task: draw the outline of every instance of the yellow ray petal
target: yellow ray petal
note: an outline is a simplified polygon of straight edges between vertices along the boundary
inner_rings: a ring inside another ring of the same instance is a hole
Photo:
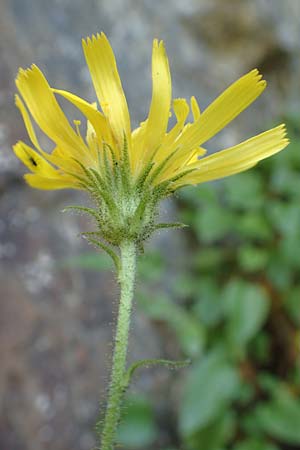
[[[87,102],[83,99],[69,92],[62,90],[52,89],[53,92],[65,98],[69,101],[80,110],[85,117],[89,120],[93,127],[98,137],[100,142],[103,141],[109,144],[113,143],[112,142],[112,138],[109,126],[106,118],[97,109],[94,105]]]
[[[216,134],[252,103],[263,91],[266,87],[266,83],[262,78],[257,69],[255,69],[250,72],[239,79],[228,88],[214,101],[209,105],[207,109],[203,111],[198,120],[185,130],[182,135],[174,145],[174,147],[181,146],[185,149],[192,149],[204,143]]]
[[[156,154],[155,153],[154,160],[157,164],[161,162],[172,152],[172,147],[175,140],[182,131],[184,127],[184,125],[189,113],[189,106],[186,100],[182,98],[178,98],[173,100],[173,107],[177,121],[173,128],[164,136],[161,146]]]
[[[189,113],[189,106],[186,100],[182,98],[178,98],[173,100],[173,107],[177,121],[177,122],[173,128],[167,133],[163,140],[162,147],[165,148],[170,146],[178,136],[181,132],[183,129],[184,125]]]
[[[102,33],[82,41],[83,49],[86,60],[100,105],[105,115],[108,119],[116,139],[121,149],[124,144],[124,132],[129,146],[131,145],[130,140],[130,118],[126,100],[119,75],[115,58],[113,51],[104,33]]]
[[[180,123],[182,127],[186,120],[189,113],[189,106],[185,98],[175,98],[173,101],[173,108],[177,121],[177,123]]]
[[[66,175],[57,176],[57,178],[49,178],[41,176],[37,174],[24,174],[24,178],[31,187],[46,190],[52,190],[68,188],[76,189],[80,189],[80,186],[76,184],[76,181]]]
[[[191,100],[191,106],[194,122],[198,120],[200,117],[201,113],[200,108],[196,99],[194,96],[192,96],[190,102]]]
[[[168,60],[163,42],[159,42],[155,39],[153,43],[152,64],[152,98],[150,107],[145,135],[144,146],[144,154],[146,158],[154,152],[160,145],[166,133],[168,123],[171,101],[171,78]]]
[[[202,159],[195,163],[188,165],[187,168],[194,168],[198,170],[189,174],[180,181],[195,183],[199,183],[227,176],[233,174],[251,167],[261,160],[266,158],[280,151],[286,147],[289,142],[286,138],[286,131],[284,125],[280,125],[245,141],[235,146],[226,149]]]
[[[198,147],[200,148],[195,149],[190,158],[186,161],[185,165],[187,165],[191,164],[196,163],[199,161],[200,157],[204,156],[207,152],[207,150],[202,147]]]
[[[175,154],[173,158],[169,160],[169,161],[161,172],[156,179],[156,183],[162,182],[175,176],[182,172],[183,172],[190,168],[191,165],[194,164],[198,167],[200,157],[204,156],[208,152],[203,147],[199,147],[191,151],[189,155],[184,158],[186,159],[178,161]]]
[[[147,124],[147,120],[141,122],[139,127],[133,130],[131,138],[132,138],[132,148],[131,161],[133,172],[135,172],[141,160],[141,156],[143,148],[144,140]]]
[[[223,178],[237,174],[243,172],[252,168],[256,166],[258,162],[254,162],[248,163],[233,165],[229,168],[217,169],[206,174],[203,174],[203,177],[201,177],[200,182],[198,176],[193,177],[191,172],[188,184],[197,184],[215,180]],[[185,185],[185,183],[181,179],[177,187]],[[195,174],[196,176],[196,171]]]
[[[19,110],[21,114],[27,131],[30,139],[33,145],[41,152],[43,152],[40,146],[34,129],[29,115],[27,110],[19,95],[15,94],[15,104]]]
[[[86,137],[86,141],[90,150],[91,151],[96,162],[98,161],[99,155],[99,147],[97,141],[97,136],[93,126],[89,120],[87,122]]]
[[[56,100],[54,95],[47,81],[42,73],[37,66],[33,65],[27,70],[20,69],[16,80],[16,84],[34,119],[44,133],[57,144],[68,149],[70,153],[79,156],[82,152],[86,150],[83,141],[78,136],[70,125],[67,119]]]
[[[79,164],[68,154],[62,149],[58,147],[56,147],[51,154],[48,155],[48,159],[51,163],[55,165],[64,171],[74,173],[81,174],[82,171]],[[79,162],[83,163],[82,158]]]
[[[43,157],[30,147],[20,140],[16,145],[13,146],[13,149],[16,155],[32,172],[37,173],[41,175],[48,176],[57,176],[57,170],[46,161]]]

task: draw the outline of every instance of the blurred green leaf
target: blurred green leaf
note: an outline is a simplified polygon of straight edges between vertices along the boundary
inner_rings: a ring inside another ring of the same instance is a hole
[[[235,427],[236,423],[234,415],[232,413],[223,411],[225,412],[219,417],[211,424],[192,435],[189,440],[192,445],[192,448],[196,448],[198,450],[220,450],[224,448],[228,440],[232,437]]]
[[[226,336],[231,348],[244,350],[245,345],[252,339],[261,328],[267,316],[269,308],[269,302],[267,297],[263,290],[258,286],[237,279],[229,282],[226,287],[223,294],[223,298],[225,313],[227,317],[226,330]]]
[[[263,205],[264,200],[263,193],[263,184],[262,179],[258,173],[253,170],[236,176],[224,181],[224,186],[226,194],[226,199],[230,206],[230,207],[243,209],[254,209],[258,208]]]
[[[288,265],[282,263],[282,256],[279,251],[272,253],[270,261],[266,270],[268,276],[273,286],[281,291],[285,291],[291,287],[293,277],[293,273]]]
[[[204,211],[199,212],[196,216],[195,225],[195,230],[197,234],[199,239],[205,243],[210,243],[219,240],[223,238],[231,231],[233,224],[232,218],[230,214],[219,207],[211,205],[207,205]]]
[[[118,430],[117,440],[124,446],[131,449],[143,449],[145,446],[152,445],[157,437],[158,433],[157,427],[155,423],[154,416],[150,403],[142,396],[127,397],[123,408],[122,417]]]
[[[300,188],[300,183],[299,174],[295,170],[291,170],[288,166],[281,165],[272,170],[270,186],[273,191],[278,193],[281,197],[284,194],[294,196],[299,196]]]
[[[205,340],[205,334],[203,325],[191,314],[179,305],[174,303],[167,296],[160,296],[154,299],[147,297],[141,297],[139,302],[143,309],[151,319],[164,321],[173,329],[176,334],[183,351],[188,356],[193,357],[199,355],[202,351]]]
[[[183,200],[193,206],[197,206],[201,203],[210,204],[217,202],[217,193],[215,189],[213,189],[211,185],[207,184],[203,184],[200,189],[196,188],[192,186],[187,187],[179,191],[179,198]]]
[[[261,270],[265,268],[268,262],[269,258],[269,253],[267,249],[258,248],[251,245],[244,245],[246,246],[241,246],[238,252],[238,261],[241,269],[247,272],[253,272]]]
[[[188,297],[196,295],[199,285],[199,280],[191,273],[180,273],[174,280],[173,284],[174,290],[176,293],[176,295],[184,299],[187,299]]]
[[[235,229],[241,237],[249,239],[258,240],[268,240],[272,239],[274,233],[271,226],[268,222],[264,216],[261,211],[257,212],[250,211],[249,213],[248,211],[243,214],[238,216],[235,225]]]
[[[181,432],[183,436],[189,435],[198,432],[213,422],[224,410],[236,396],[239,388],[239,376],[237,371],[226,359],[222,351],[215,351],[208,354],[191,368],[185,382],[182,400],[181,410],[179,412],[179,423]]]
[[[157,251],[151,251],[143,255],[138,259],[138,269],[139,275],[144,281],[151,282],[160,280],[164,271],[165,266],[165,262],[163,258],[161,253]]]
[[[300,324],[300,285],[298,285],[291,291],[289,291],[286,297],[285,302],[285,307],[288,312],[291,319],[299,328]]]
[[[218,324],[223,317],[223,308],[222,299],[220,293],[220,289],[216,285],[215,281],[210,277],[205,277],[198,280],[197,291],[194,295],[195,297],[195,301],[193,310],[201,322],[202,323],[208,326],[214,326]]]
[[[293,236],[299,232],[300,224],[300,210],[298,202],[293,203],[289,203],[282,201],[276,201],[272,200],[274,201],[266,203],[266,210],[270,218],[273,222],[274,227],[278,229],[284,236]]]
[[[255,397],[255,387],[251,384],[247,382],[245,382],[241,383],[238,399],[239,406],[240,405],[245,405],[245,406],[251,402]]]
[[[198,253],[194,256],[193,263],[194,268],[198,270],[202,273],[205,271],[209,271],[211,274],[211,271],[216,271],[219,265],[223,263],[224,259],[224,255],[220,248],[208,247],[210,248],[204,248]]]
[[[262,371],[258,374],[258,378],[257,380],[261,389],[269,396],[276,390],[280,387],[280,383],[276,377],[275,376],[275,375],[269,372]]]
[[[293,396],[286,387],[281,386],[274,391],[273,399],[269,402],[258,406],[256,410],[256,416],[263,430],[270,435],[278,439],[293,445],[300,445],[300,399]]]
[[[271,352],[270,345],[271,347],[271,337],[266,333],[262,331],[255,336],[255,337],[252,343],[252,352],[255,356],[255,358],[259,364],[263,363],[266,364],[269,360]]]
[[[253,439],[262,439],[264,433],[262,432],[260,424],[258,418],[253,414],[252,410],[245,414],[241,415],[240,419],[239,426],[243,434],[243,435],[251,437]]]
[[[279,250],[282,258],[282,262],[296,269],[300,269],[300,252],[294,250],[300,247],[300,222],[297,230],[299,233],[297,234],[294,232],[290,234],[280,241]]]
[[[279,450],[278,447],[272,444],[267,442],[264,440],[259,440],[253,439],[249,438],[251,439],[246,439],[243,441],[234,446],[233,450]]]

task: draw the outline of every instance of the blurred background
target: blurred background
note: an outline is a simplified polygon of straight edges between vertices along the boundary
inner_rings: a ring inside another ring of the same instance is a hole
[[[191,358],[192,366],[177,371],[155,368],[138,371],[128,394],[119,433],[120,448],[128,450],[300,450],[300,377],[299,368],[300,332],[300,2],[296,0],[166,0],[162,2],[146,0],[52,0],[0,0],[0,388],[0,450],[90,450],[95,444],[93,428],[99,408],[103,406],[111,361],[111,342],[116,316],[118,291],[109,259],[88,246],[77,234],[91,226],[86,218],[61,212],[66,205],[85,203],[85,194],[69,191],[45,192],[29,189],[21,179],[25,169],[14,156],[11,147],[18,139],[28,140],[23,123],[14,105],[14,80],[19,66],[26,67],[34,62],[43,70],[52,86],[71,91],[93,102],[95,97],[81,50],[81,38],[103,30],[108,35],[115,51],[134,126],[144,119],[148,110],[151,92],[150,68],[152,39],[157,37],[165,40],[172,72],[174,98],[196,96],[202,109],[234,80],[254,67],[260,68],[268,82],[268,88],[259,100],[208,144],[211,151],[234,144],[285,120],[292,142],[288,149],[246,173],[221,181],[183,190],[172,200],[161,205],[163,219],[186,222],[190,226],[182,231],[162,232],[150,241],[140,259],[135,310],[131,332],[129,361],[150,357],[177,359]]]

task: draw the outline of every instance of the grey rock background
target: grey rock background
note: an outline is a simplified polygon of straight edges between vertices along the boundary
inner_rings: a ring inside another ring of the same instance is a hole
[[[212,142],[213,148],[221,148],[263,130],[263,124],[276,122],[285,112],[300,111],[300,2],[296,0],[166,0],[162,1],[140,0],[56,0],[45,2],[41,0],[0,0],[0,297],[0,450],[89,450],[95,443],[91,429],[98,409],[98,392],[103,399],[110,362],[110,345],[116,308],[117,288],[111,272],[95,273],[60,266],[59,262],[66,258],[72,258],[87,250],[86,244],[76,236],[89,225],[84,218],[59,214],[64,206],[84,201],[84,195],[69,191],[51,192],[35,191],[24,185],[22,178],[24,168],[12,154],[11,145],[19,139],[27,139],[23,123],[14,106],[14,79],[19,66],[25,67],[34,62],[45,72],[51,85],[74,92],[89,100],[94,100],[94,94],[81,51],[80,38],[104,30],[110,39],[115,50],[133,121],[136,126],[147,114],[151,91],[150,64],[152,39],[156,36],[165,40],[172,70],[174,96],[189,97],[195,94],[203,108],[230,83],[253,67],[260,67],[269,83],[269,88],[257,102]],[[167,336],[138,313],[132,329],[131,359],[146,356],[167,356],[176,351],[176,344],[164,341]],[[142,375],[140,387],[154,395],[163,412],[167,401],[165,393],[172,375],[157,371]],[[176,234],[160,237],[160,248],[165,249],[170,268],[165,281],[167,285],[173,272],[180,269],[180,260],[173,255],[183,236]],[[166,204],[165,209],[174,216],[173,204]]]

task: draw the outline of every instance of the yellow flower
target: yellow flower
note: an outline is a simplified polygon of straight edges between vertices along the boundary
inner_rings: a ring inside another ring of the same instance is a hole
[[[278,152],[288,145],[284,124],[269,130],[239,144],[208,156],[202,145],[221,130],[256,99],[266,87],[266,83],[256,69],[243,76],[215,99],[202,113],[194,96],[189,103],[180,97],[172,101],[169,65],[163,42],[154,41],[152,59],[152,97],[148,118],[136,129],[131,131],[130,117],[126,100],[119,76],[113,51],[104,33],[83,40],[83,50],[102,112],[98,110],[96,104],[92,104],[71,93],[51,88],[41,71],[34,65],[26,70],[20,69],[16,82],[21,97],[16,94],[16,104],[22,114],[33,148],[20,141],[14,147],[15,153],[32,172],[24,176],[28,184],[35,188],[46,189],[77,188],[89,188],[89,173],[100,180],[106,177],[109,164],[113,175],[115,166],[120,165],[128,158],[130,184],[147,177],[152,187],[166,184],[171,192],[184,185],[205,182],[237,173],[252,167],[261,160]],[[74,105],[87,118],[86,137],[81,137],[79,120],[71,126],[56,98],[63,97]],[[28,111],[38,126],[54,143],[54,150],[49,154],[40,147]],[[171,108],[176,115],[176,123],[173,128],[167,129]],[[191,108],[193,123],[186,123]]]

